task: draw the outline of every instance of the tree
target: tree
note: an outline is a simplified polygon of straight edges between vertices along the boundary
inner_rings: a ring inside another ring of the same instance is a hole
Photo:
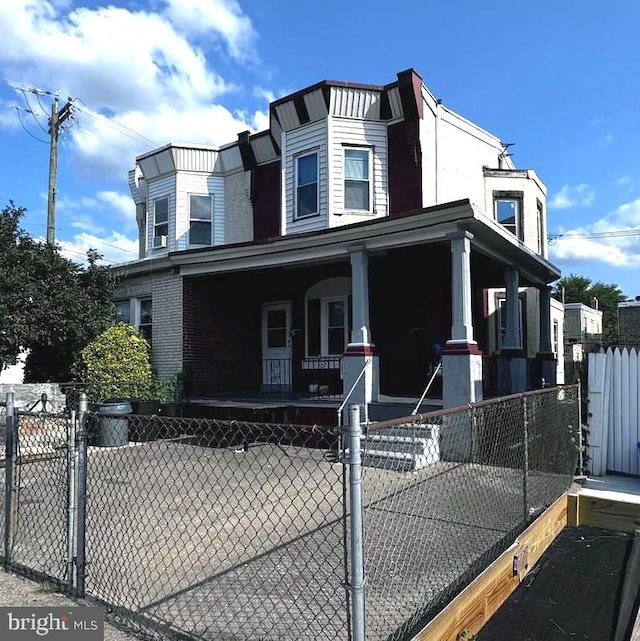
[[[88,252],[88,267],[83,267],[63,257],[57,246],[41,242],[33,238],[19,226],[26,210],[11,203],[0,212],[0,367],[12,362],[24,348],[30,351],[25,370],[25,381],[69,381],[72,363],[86,344],[115,321],[115,312],[111,299],[114,281],[109,268],[97,265],[100,255],[93,249]]]
[[[606,284],[600,281],[594,282],[588,277],[572,274],[559,280],[556,284],[553,294],[556,299],[569,303],[581,303],[592,306],[596,298],[598,307],[603,313],[603,340],[605,344],[617,343],[618,335],[617,325],[618,313],[618,303],[626,301],[626,297],[616,284]]]

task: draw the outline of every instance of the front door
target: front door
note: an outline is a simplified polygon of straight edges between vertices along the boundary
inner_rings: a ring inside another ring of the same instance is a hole
[[[289,301],[275,303],[263,304],[262,331],[262,389],[266,392],[289,392],[291,388],[291,305]]]

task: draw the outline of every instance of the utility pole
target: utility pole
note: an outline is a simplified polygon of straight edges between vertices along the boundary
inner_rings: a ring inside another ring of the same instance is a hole
[[[56,197],[58,142],[60,128],[64,123],[72,114],[72,100],[70,97],[62,108],[58,111],[58,97],[55,93],[52,105],[51,116],[49,120],[50,148],[49,173],[48,199],[47,222],[47,243],[52,245],[55,241],[55,201]]]

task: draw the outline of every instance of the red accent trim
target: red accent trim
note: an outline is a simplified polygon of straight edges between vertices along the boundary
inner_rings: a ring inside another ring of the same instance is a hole
[[[446,347],[442,350],[441,355],[483,355],[482,351],[477,344],[469,343],[447,343]]]
[[[374,351],[373,346],[369,345],[348,345],[346,350],[343,356],[374,356]]]

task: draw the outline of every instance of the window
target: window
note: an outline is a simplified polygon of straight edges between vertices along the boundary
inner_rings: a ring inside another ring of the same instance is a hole
[[[518,192],[494,192],[494,215],[497,222],[501,224],[522,241],[523,236],[522,215],[522,194]]]
[[[553,320],[552,346],[552,349],[557,358],[559,352],[559,320]]]
[[[296,157],[296,218],[300,218],[317,214],[319,210],[318,207],[318,153],[314,152]]]
[[[147,341],[151,346],[152,338],[152,299],[148,298],[139,300],[139,308],[138,329],[140,333]]]
[[[131,302],[128,298],[127,300],[121,300],[114,303],[116,310],[116,322],[122,323],[131,324]]]
[[[496,316],[497,320],[496,325],[497,340],[496,341],[498,351],[503,348],[503,341],[506,334],[507,320],[507,311],[506,298],[497,298],[497,312]],[[521,296],[519,299],[519,337],[521,349],[525,349],[525,342],[523,318],[523,300]]]
[[[155,239],[168,236],[168,221],[169,199],[170,198],[166,197],[154,201],[154,247],[162,247],[162,243],[156,241]]]
[[[189,244],[200,245],[210,245],[212,242],[212,225],[213,203],[213,197],[209,195],[190,195],[190,215]]]
[[[344,206],[345,210],[371,212],[371,195],[370,170],[371,152],[365,149],[349,148],[344,149]]]
[[[307,356],[328,356],[343,355],[347,344],[349,328],[348,297],[338,297],[340,298],[312,299],[307,299]]]
[[[545,233],[544,224],[544,215],[543,206],[541,202],[537,199],[537,220],[538,252],[541,256],[543,254],[544,246],[544,237]]]
[[[287,345],[289,331],[287,318],[288,314],[286,309],[267,309],[266,338],[267,348],[285,348]]]

